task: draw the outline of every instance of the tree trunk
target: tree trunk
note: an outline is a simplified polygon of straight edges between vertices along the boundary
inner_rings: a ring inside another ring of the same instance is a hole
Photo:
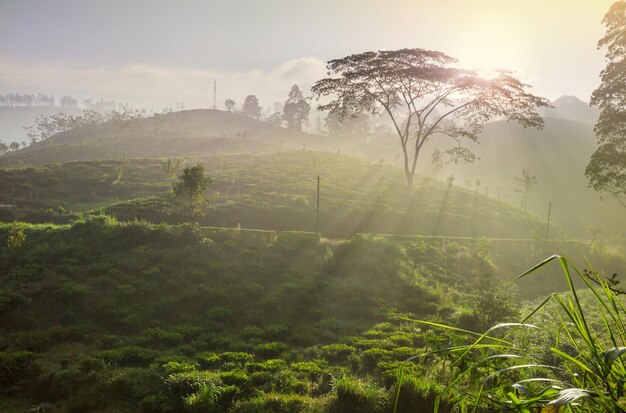
[[[414,184],[414,171],[413,173],[409,172],[406,173],[407,184],[407,188],[409,193],[412,193]]]

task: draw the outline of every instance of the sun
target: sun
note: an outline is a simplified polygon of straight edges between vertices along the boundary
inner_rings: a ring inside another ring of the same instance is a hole
[[[465,30],[460,34],[456,45],[457,51],[455,55],[463,67],[488,71],[496,69],[504,69],[519,72],[523,71],[527,57],[528,33],[521,30],[512,22],[507,22],[493,18],[485,17],[478,22]]]

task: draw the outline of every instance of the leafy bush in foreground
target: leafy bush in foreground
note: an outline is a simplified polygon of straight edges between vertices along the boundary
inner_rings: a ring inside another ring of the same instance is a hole
[[[437,398],[439,403],[442,395],[460,387],[466,392],[462,400],[456,401],[459,406],[473,406],[474,411],[514,410],[523,413],[539,411],[547,413],[560,412],[564,409],[573,412],[617,412],[626,410],[624,387],[626,380],[626,366],[622,358],[626,351],[626,309],[619,297],[625,291],[617,289],[615,277],[607,279],[594,270],[581,272],[564,257],[553,255],[519,277],[525,277],[553,261],[558,261],[570,288],[569,295],[554,293],[535,308],[519,323],[498,324],[481,334],[429,322],[420,322],[475,338],[471,344],[452,347],[420,356],[426,357],[438,353],[449,356],[450,361],[447,367],[453,374],[446,383]],[[550,301],[557,304],[550,317],[558,319],[555,326],[538,326],[528,323],[541,309],[547,309]],[[540,337],[544,327],[551,328],[544,337],[549,337],[549,355],[528,344],[533,338]],[[581,293],[574,283],[575,274],[590,291],[595,307],[584,306]],[[402,405],[402,390],[414,381],[411,377],[400,376],[395,411]],[[448,411],[440,405],[441,411]]]

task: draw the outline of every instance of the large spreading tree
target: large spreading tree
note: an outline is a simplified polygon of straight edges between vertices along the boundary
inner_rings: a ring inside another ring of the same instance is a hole
[[[622,205],[626,206],[626,2],[620,1],[613,4],[603,20],[606,30],[606,35],[598,42],[598,48],[606,48],[606,67],[601,73],[601,85],[592,93],[591,104],[600,108],[600,117],[594,129],[600,146],[593,154],[585,172],[592,186],[595,190],[607,193],[616,198]]]
[[[404,157],[404,169],[409,189],[413,187],[417,162],[425,144],[435,138],[449,139],[454,144],[446,153],[454,160],[472,161],[476,157],[463,145],[467,141],[476,141],[484,124],[492,120],[503,119],[516,121],[525,127],[541,128],[544,122],[537,112],[536,108],[549,106],[547,101],[528,92],[529,87],[505,71],[497,71],[494,77],[482,77],[475,71],[453,67],[457,60],[441,52],[416,48],[390,51],[367,52],[329,61],[327,65],[328,77],[317,81],[312,89],[315,98],[329,97],[330,101],[319,106],[319,110],[327,110],[343,118],[357,113],[386,114],[392,123],[399,139]]]

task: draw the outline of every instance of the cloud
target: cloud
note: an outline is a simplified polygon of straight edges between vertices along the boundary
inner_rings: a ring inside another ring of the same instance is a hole
[[[0,93],[16,92],[25,93],[53,93],[57,96],[68,94],[80,99],[89,98],[98,98],[128,103],[135,106],[158,109],[167,106],[170,102],[179,103],[184,102],[186,108],[201,107],[211,107],[213,103],[213,81],[217,80],[217,106],[222,108],[225,98],[233,98],[240,105],[247,95],[253,94],[258,97],[262,106],[267,107],[278,101],[284,101],[292,85],[297,83],[307,96],[313,83],[325,75],[325,64],[315,57],[304,57],[287,61],[270,71],[253,70],[244,72],[227,72],[205,69],[178,67],[165,67],[142,64],[106,67],[76,68],[65,64],[24,62],[4,58],[0,60]]]

